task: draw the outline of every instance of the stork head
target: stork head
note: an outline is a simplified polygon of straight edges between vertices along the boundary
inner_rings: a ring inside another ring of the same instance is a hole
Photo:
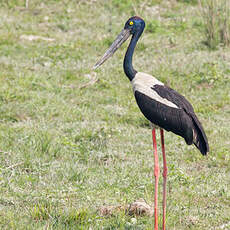
[[[124,29],[130,30],[130,34],[132,34],[132,35],[139,32],[142,32],[145,26],[145,23],[143,19],[137,16],[136,16],[129,18],[125,24]]]
[[[107,51],[105,53],[101,59],[94,65],[93,69],[95,69],[97,68],[105,62],[108,58],[112,56],[121,45],[128,39],[130,35],[140,34],[143,32],[145,25],[145,23],[143,19],[137,16],[136,16],[129,18],[125,24],[124,28],[114,41]]]

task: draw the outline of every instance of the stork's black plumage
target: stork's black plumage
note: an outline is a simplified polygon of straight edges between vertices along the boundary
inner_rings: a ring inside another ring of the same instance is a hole
[[[178,107],[177,111],[182,110],[183,111],[183,115],[178,115],[179,117],[179,127],[182,127],[182,132],[177,133],[177,131],[172,130],[172,132],[176,133],[184,138],[187,144],[192,144],[193,142],[203,155],[206,155],[209,150],[208,141],[206,135],[202,126],[195,113],[191,104],[186,100],[184,96],[181,95],[174,90],[166,86],[164,86],[156,85],[153,89],[163,98],[165,98],[170,101],[177,105]],[[192,133],[187,131],[190,127],[191,131],[192,129]],[[185,120],[184,124],[181,123],[184,118]],[[168,128],[164,128],[168,131],[171,131],[166,129]]]
[[[154,124],[168,131],[170,131],[184,138],[187,144],[190,145],[194,143],[203,155],[206,155],[209,149],[206,135],[201,124],[198,119],[195,113],[191,104],[181,95],[174,90],[166,86],[153,77],[149,75],[142,73],[137,73],[134,77],[132,81],[134,92],[135,97],[138,105],[140,109],[146,118]]]
[[[187,144],[190,145],[194,143],[203,155],[206,155],[208,151],[208,145],[207,138],[203,129],[203,128],[196,115],[191,104],[181,95],[174,90],[164,85],[160,85],[156,84],[150,88],[155,91],[161,97],[171,102],[177,106],[177,108],[168,105],[162,102],[160,102],[138,91],[139,90],[135,91],[135,97],[138,105],[144,116],[154,124],[168,131],[170,131],[184,138]]]
[[[145,27],[145,21],[139,17],[135,16],[128,19],[122,31],[101,59],[95,64],[94,68],[98,67],[106,61],[128,38],[131,34],[132,37],[125,55],[123,66],[125,74],[129,79],[132,85],[135,98],[140,109],[144,116],[153,124],[161,128],[161,138],[163,158],[163,164],[164,168],[163,173],[164,178],[163,191],[163,229],[165,229],[166,198],[166,182],[167,172],[166,159],[164,147],[164,140],[163,129],[174,133],[184,138],[188,145],[194,144],[204,156],[208,153],[209,149],[208,141],[206,135],[202,126],[196,115],[192,106],[184,97],[174,90],[166,86],[154,77],[150,75],[141,72],[137,72],[133,67],[132,63],[132,59],[135,47]],[[155,134],[155,127],[152,131],[153,135],[154,152],[155,162],[155,168],[154,172],[155,178],[155,229],[158,229],[157,218],[157,193],[158,189],[159,167],[156,145]]]

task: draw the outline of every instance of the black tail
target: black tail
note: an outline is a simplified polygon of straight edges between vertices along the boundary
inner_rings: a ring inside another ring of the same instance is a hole
[[[202,154],[203,155],[207,155],[209,151],[209,147],[208,140],[205,133],[203,128],[202,125],[198,119],[195,114],[192,114],[192,116],[194,127],[194,133],[193,142],[195,146],[199,149]]]

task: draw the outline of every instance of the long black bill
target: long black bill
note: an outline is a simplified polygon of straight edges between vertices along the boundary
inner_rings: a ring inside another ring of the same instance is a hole
[[[108,58],[112,56],[121,45],[127,40],[130,35],[130,30],[128,29],[123,29],[109,48],[105,53],[101,59],[94,65],[93,69],[96,69],[97,68],[105,62]]]

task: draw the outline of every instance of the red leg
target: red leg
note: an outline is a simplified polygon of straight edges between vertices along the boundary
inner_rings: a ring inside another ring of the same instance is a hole
[[[157,151],[157,146],[156,139],[155,130],[153,127],[152,132],[153,141],[154,157],[154,168],[155,184],[155,189],[154,206],[154,210],[155,220],[154,229],[157,230],[158,230],[158,189],[159,175],[160,171],[159,166],[159,161]]]
[[[167,175],[167,167],[165,151],[164,140],[164,133],[163,129],[160,129],[161,139],[162,150],[163,158],[163,230],[165,230],[166,211],[166,191]]]

